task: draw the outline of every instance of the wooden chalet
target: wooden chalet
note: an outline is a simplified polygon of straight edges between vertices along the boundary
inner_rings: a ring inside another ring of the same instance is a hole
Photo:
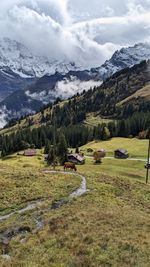
[[[36,149],[28,149],[24,151],[24,156],[30,157],[35,156],[36,156]]]
[[[117,158],[121,159],[125,159],[129,157],[129,154],[127,150],[123,149],[118,149],[114,151],[114,157]]]
[[[68,162],[75,163],[73,164],[81,165],[85,163],[85,158],[82,156],[78,154],[69,154],[67,155],[68,159]]]

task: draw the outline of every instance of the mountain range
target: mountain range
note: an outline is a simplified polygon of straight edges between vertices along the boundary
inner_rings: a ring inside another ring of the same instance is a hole
[[[150,113],[150,60],[145,60],[140,63],[122,70],[114,74],[109,78],[107,79],[99,86],[77,95],[67,100],[59,100],[53,104],[49,103],[46,107],[43,106],[40,111],[35,114],[26,116],[22,119],[15,121],[16,120],[11,121],[6,125],[5,129],[0,131],[1,134],[7,134],[16,132],[17,130],[22,131],[30,131],[30,129],[38,129],[44,127],[50,127],[53,125],[55,116],[55,123],[59,129],[62,127],[66,127],[66,132],[70,131],[71,127],[75,125],[76,131],[81,126],[87,125],[91,127],[100,126],[108,124],[115,135],[115,127],[116,123],[120,128],[123,135],[125,131],[134,135],[134,136],[144,130],[149,126],[150,120],[149,111]],[[119,126],[119,121],[122,124]]]
[[[78,92],[80,93],[84,90],[87,90],[91,88],[100,86],[102,82],[106,80],[115,73],[125,68],[132,66],[150,58],[150,44],[146,43],[147,44],[141,43],[132,47],[122,48],[121,50],[114,53],[110,60],[107,60],[103,65],[98,68],[92,68],[88,70],[84,70],[74,62],[66,62],[68,61],[59,62],[55,60],[49,62],[48,58],[37,56],[23,45],[15,41],[6,38],[0,41],[0,117],[1,126],[5,124],[7,120],[21,116],[30,113],[38,111],[43,105],[53,101],[57,98],[65,99],[72,96]]]

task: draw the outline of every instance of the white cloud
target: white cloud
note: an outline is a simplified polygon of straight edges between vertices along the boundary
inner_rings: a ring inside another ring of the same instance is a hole
[[[54,99],[57,97],[61,97],[59,98],[65,99],[74,95],[78,92],[80,93],[84,90],[86,91],[92,88],[100,86],[102,82],[98,81],[88,80],[90,81],[85,81],[83,82],[78,79],[74,77],[71,77],[71,79],[65,79],[61,81],[57,82],[56,87],[55,85],[55,90],[51,90],[49,91],[43,90],[43,91],[39,93],[33,92],[35,93],[32,93],[28,90],[24,93],[30,98],[29,101],[35,100],[43,102],[43,104],[48,104],[50,100]]]
[[[66,79],[57,83],[55,88],[56,92],[56,95],[62,98],[70,97],[78,92],[80,93],[84,91],[83,90],[87,91],[88,90],[91,88],[97,87],[101,85],[102,82],[98,81],[89,80],[89,81],[82,82],[79,80],[74,78],[74,79],[70,80],[72,81]]]
[[[3,106],[0,110],[0,129],[4,127],[6,123],[7,114],[7,110],[6,106]]]
[[[84,0],[1,0],[0,5],[0,37],[7,36],[22,42],[31,48],[37,53],[47,55],[53,59],[66,59],[77,62],[77,66],[81,64],[86,67],[92,67],[101,65],[104,61],[110,57],[114,51],[122,46],[132,45],[138,42],[150,41],[150,0],[104,0],[94,0],[90,1]]]

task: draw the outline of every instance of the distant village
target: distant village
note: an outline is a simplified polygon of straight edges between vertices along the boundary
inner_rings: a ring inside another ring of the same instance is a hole
[[[85,164],[86,156],[77,149],[78,151],[77,150],[74,154],[71,150],[71,152],[67,154],[67,160],[68,161],[64,162],[64,166],[67,166],[71,168],[75,165],[81,165]],[[99,149],[95,151],[89,148],[88,150],[87,148],[87,152],[90,153],[90,157],[93,157],[94,163],[97,164],[102,163],[102,159],[106,157],[107,152],[103,149]],[[123,159],[127,159],[129,156],[129,154],[127,150],[123,149],[116,149],[114,152],[114,158]],[[34,157],[37,155],[37,151],[34,147],[33,149],[26,149],[23,153],[22,155],[28,157]],[[44,158],[44,162],[48,160],[48,154],[43,154]]]

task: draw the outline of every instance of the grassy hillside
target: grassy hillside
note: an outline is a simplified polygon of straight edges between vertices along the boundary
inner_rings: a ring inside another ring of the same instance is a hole
[[[119,105],[124,105],[128,103],[132,103],[131,102],[133,103],[138,101],[138,102],[142,101],[140,102],[145,101],[145,102],[148,101],[146,102],[150,101],[150,84],[149,84],[145,86],[135,92],[135,93],[121,101],[121,102],[117,104]]]
[[[14,154],[2,161],[0,159],[0,184],[1,192],[0,211],[0,215],[9,213],[9,212],[27,205],[28,201],[34,201],[38,199],[43,199],[50,204],[55,199],[63,197],[61,196],[67,196],[74,189],[79,186],[80,181],[78,178],[74,179],[71,175],[67,177],[62,175],[52,174],[47,175],[42,173],[42,168],[46,165],[43,158],[39,158],[39,156],[32,158],[28,158]]]
[[[100,114],[96,112],[94,113],[88,113],[86,116],[86,120],[84,120],[84,124],[91,127],[98,126],[96,125],[104,123],[108,123],[114,120],[104,118],[99,115]]]
[[[125,160],[115,160],[105,159],[101,165],[94,165],[92,159],[87,159],[86,164],[82,166],[78,166],[78,171],[86,177],[87,181],[88,192],[84,195],[67,203],[58,209],[50,210],[50,204],[55,200],[66,198],[75,188],[79,186],[79,178],[68,174],[47,174],[42,172],[45,168],[45,164],[42,157],[41,151],[38,151],[38,157],[30,159],[16,154],[0,162],[0,180],[1,192],[0,215],[9,213],[11,211],[26,205],[26,203],[34,199],[42,199],[43,203],[34,210],[28,211],[22,214],[15,214],[5,221],[0,221],[0,232],[7,231],[21,227],[23,228],[27,226],[31,231],[18,234],[15,238],[10,241],[8,252],[10,258],[9,262],[0,255],[0,266],[15,267],[56,267],[60,266],[65,267],[96,267],[100,266],[104,267],[108,266],[137,267],[148,267],[150,260],[150,233],[149,228],[150,216],[149,212],[150,192],[150,186],[144,183],[145,170],[143,166],[143,162],[137,161],[133,162]],[[139,141],[139,145],[135,157],[139,157],[141,148],[144,147],[143,141]],[[44,222],[42,229],[35,230],[37,220]],[[106,143],[113,148],[115,140]],[[116,143],[126,141],[116,139]],[[132,141],[137,144],[136,140]]]

